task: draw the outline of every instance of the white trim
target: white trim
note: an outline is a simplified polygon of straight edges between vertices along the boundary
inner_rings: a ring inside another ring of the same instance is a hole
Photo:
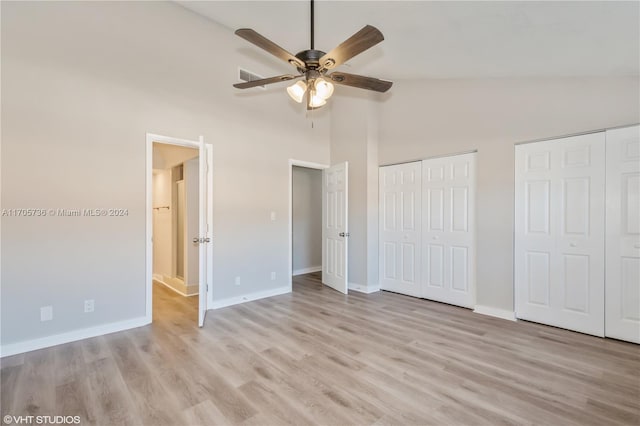
[[[479,151],[476,149],[472,149],[474,150],[463,151],[455,153],[450,153],[437,155],[429,157],[412,160],[402,161],[403,162],[389,163],[381,164],[377,167],[385,167],[413,163],[417,162],[421,162],[425,160],[430,160],[434,159],[450,157],[462,155],[476,153]]]
[[[293,254],[293,202],[293,166],[322,170],[330,167],[328,165],[293,159],[288,159],[289,183],[289,194],[288,199],[289,203],[288,210],[288,239],[289,243],[288,260],[288,266],[289,280],[288,287],[290,292],[292,291],[293,275],[293,262],[292,258]]]
[[[150,133],[146,133],[146,225],[145,229],[146,247],[146,254],[145,259],[146,263],[145,284],[146,299],[145,302],[145,316],[148,324],[152,322],[153,267],[153,244],[152,240],[153,230],[153,208],[152,201],[153,179],[153,142],[199,149],[203,142],[203,138],[201,135],[198,141],[177,138]],[[206,291],[205,293],[205,301],[206,304]],[[199,291],[200,295],[204,292]]]
[[[320,264],[319,266],[315,266],[304,268],[299,269],[292,271],[292,275],[294,276],[323,271],[322,270],[322,266]]]
[[[516,321],[515,312],[487,306],[477,305],[476,306],[473,312],[476,313],[503,319],[511,321]]]
[[[180,295],[184,297],[190,297],[197,296],[200,294],[198,293],[190,294],[186,294],[183,292],[173,287],[161,279],[154,277],[153,280],[163,285],[167,288]]]
[[[214,300],[211,306],[211,309],[218,309],[234,305],[261,299],[280,295],[290,293],[291,289],[287,286],[273,289],[256,292],[247,294],[242,296],[238,296],[224,299]]]
[[[349,282],[348,287],[350,291],[352,290],[358,292],[369,294],[380,291],[381,290],[380,285],[368,286],[355,283]]]
[[[618,126],[608,128],[604,128],[596,129],[580,132],[568,134],[552,137],[548,137],[532,140],[523,141],[515,142],[514,145],[519,145],[539,142],[550,141],[558,139],[562,139],[571,137],[580,136],[596,133],[601,133],[606,131],[611,130],[626,128],[635,126],[640,125],[640,123],[631,124]]]
[[[72,342],[122,331],[147,325],[151,322],[145,316],[133,319],[127,320],[85,328],[63,333],[5,345],[0,347],[0,357],[4,357]]]

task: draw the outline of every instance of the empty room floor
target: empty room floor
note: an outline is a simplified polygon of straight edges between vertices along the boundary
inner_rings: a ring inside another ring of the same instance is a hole
[[[638,345],[599,338],[527,322],[511,322],[475,314],[468,310],[386,292],[344,295],[322,286],[318,273],[295,277],[293,293],[208,312],[204,329],[197,329],[197,298],[184,298],[159,285],[154,285],[154,321],[152,325],[2,359],[2,415],[80,415],[81,424],[132,425],[238,424],[259,425],[296,424],[348,425],[418,424],[459,425],[498,424],[601,425],[640,424],[640,351]]]

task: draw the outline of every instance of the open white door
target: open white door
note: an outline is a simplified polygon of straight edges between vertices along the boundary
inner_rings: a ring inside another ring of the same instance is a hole
[[[204,324],[207,307],[208,293],[209,284],[212,280],[212,239],[211,234],[212,190],[211,186],[212,180],[212,171],[210,166],[212,162],[212,149],[211,145],[205,145],[202,135],[199,140],[199,238],[199,297],[198,324],[201,328]]]
[[[348,163],[345,162],[323,170],[322,198],[323,206],[322,219],[323,217],[322,244],[323,253],[322,260],[322,283],[347,295],[348,289],[348,203]]]

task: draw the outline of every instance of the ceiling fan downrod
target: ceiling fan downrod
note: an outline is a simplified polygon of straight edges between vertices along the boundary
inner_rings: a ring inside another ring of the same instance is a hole
[[[310,0],[310,50],[314,50],[314,0]]]

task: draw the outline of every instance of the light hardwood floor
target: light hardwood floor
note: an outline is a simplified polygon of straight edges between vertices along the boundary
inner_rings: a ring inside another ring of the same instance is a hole
[[[468,310],[385,292],[344,296],[319,284],[319,273],[295,278],[293,293],[208,312],[205,328],[197,329],[197,298],[184,298],[159,285],[154,286],[154,325],[2,359],[1,415],[80,415],[83,424],[126,425],[193,425],[234,424],[261,425],[298,424],[349,425],[433,424],[442,425],[516,424],[585,425],[640,424],[640,346],[524,322],[516,323],[475,314]]]

